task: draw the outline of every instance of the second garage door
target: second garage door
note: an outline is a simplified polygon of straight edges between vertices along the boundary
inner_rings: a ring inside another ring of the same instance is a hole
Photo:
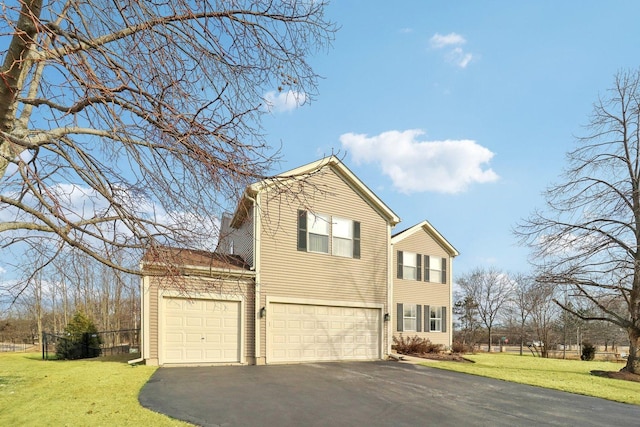
[[[351,360],[367,360],[380,358],[380,309],[372,308],[282,303],[270,303],[268,310],[268,363],[328,361]]]

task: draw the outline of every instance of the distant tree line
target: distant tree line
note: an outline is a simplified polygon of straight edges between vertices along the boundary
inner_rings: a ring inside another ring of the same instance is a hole
[[[129,275],[108,267],[89,256],[73,251],[65,251],[44,267],[33,271],[28,262],[18,267],[24,272],[18,280],[3,281],[0,291],[0,342],[39,342],[43,332],[59,334],[63,332],[76,313],[84,313],[95,325],[98,331],[110,331],[126,329],[136,329],[140,327],[139,284],[141,279],[137,276]],[[126,262],[124,255],[120,254],[122,262]]]
[[[458,289],[454,296],[454,340],[470,348],[485,348],[489,351],[494,351],[504,345],[519,346],[520,354],[532,352],[543,357],[549,357],[552,353],[559,357],[580,353],[582,344],[588,343],[614,353],[619,345],[628,346],[626,332],[610,322],[600,320],[586,321],[571,312],[581,313],[583,317],[593,315],[599,309],[596,303],[589,304],[571,292],[571,288],[543,282],[542,278],[531,275],[507,273],[495,268],[477,268],[457,278]],[[608,296],[602,296],[609,300],[605,303],[609,305],[624,303]],[[563,310],[560,305],[570,307],[571,311]]]

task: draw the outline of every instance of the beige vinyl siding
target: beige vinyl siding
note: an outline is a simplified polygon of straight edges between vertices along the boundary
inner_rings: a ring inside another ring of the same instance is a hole
[[[231,227],[231,219],[228,215],[223,215],[220,228],[219,242],[215,252],[225,254],[232,254],[241,256],[244,261],[249,265],[253,265],[254,261],[253,246],[253,212],[249,211],[246,219],[238,229]]]
[[[397,303],[425,305],[443,307],[447,307],[447,332],[424,332],[424,311],[421,315],[423,332],[404,332],[405,336],[417,336],[425,338],[436,344],[451,345],[452,327],[451,317],[452,263],[453,258],[449,256],[446,250],[424,230],[420,230],[395,243],[392,247],[393,289],[393,330],[396,331],[397,325]],[[421,281],[398,279],[396,272],[398,251],[418,253],[422,255],[436,256],[447,259],[447,284],[428,282],[424,282],[424,263],[422,266],[423,272]]]
[[[151,359],[158,359],[159,349],[159,327],[158,314],[159,306],[162,302],[160,297],[162,291],[181,290],[181,295],[189,299],[189,293],[200,293],[205,292],[210,293],[213,300],[217,294],[243,297],[245,306],[244,356],[245,362],[249,364],[254,363],[255,355],[255,349],[253,344],[255,336],[255,306],[253,281],[249,279],[219,279],[191,276],[181,276],[179,285],[175,282],[176,278],[151,277],[149,291],[150,305],[149,316],[150,336],[149,342]]]
[[[150,350],[149,355],[151,359],[155,359],[157,362],[158,356],[158,327],[159,329],[158,316],[159,308],[157,303],[158,299],[158,288],[156,284],[154,287],[154,282],[157,283],[157,278],[151,278],[151,285],[148,294],[148,298],[151,303],[149,306],[149,328],[150,332],[149,339]]]
[[[385,306],[383,312],[387,312],[387,285],[389,236],[386,220],[348,184],[329,168],[324,168],[326,172],[309,178],[306,199],[307,205],[303,206],[282,200],[277,196],[269,199],[270,193],[259,194],[262,216],[262,232],[259,240],[261,257],[260,268],[261,306],[265,306],[267,297],[279,297],[314,299],[339,302],[343,301],[381,304]],[[356,259],[331,255],[331,246],[328,254],[297,251],[297,215],[298,209],[361,222],[361,259]],[[266,338],[266,324],[263,320],[261,324],[261,336]],[[261,339],[261,354],[266,354],[266,339]]]

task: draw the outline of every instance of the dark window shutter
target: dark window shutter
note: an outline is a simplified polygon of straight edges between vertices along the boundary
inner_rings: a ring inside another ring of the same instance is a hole
[[[360,242],[361,244],[360,235],[360,229],[361,225],[360,222],[354,221],[353,224],[353,258],[360,259],[361,253],[361,247]]]
[[[444,305],[441,309],[442,309],[441,331],[442,332],[447,332],[447,309]]]
[[[430,280],[430,257],[427,255],[425,255],[424,258],[424,281],[429,282]]]
[[[441,283],[446,284],[447,282],[447,260],[446,258],[442,258],[442,272]]]
[[[421,263],[422,257],[421,253],[416,255],[417,260],[416,269],[416,279],[417,281],[421,281],[422,279],[422,267]]]
[[[397,331],[402,333],[403,329],[403,304],[401,303],[397,303]]]
[[[430,332],[431,328],[430,315],[430,307],[429,305],[425,305],[424,308],[424,312],[425,332]]]
[[[422,306],[421,305],[417,305],[416,308],[416,332],[422,332],[422,328],[421,323],[422,315],[421,310]]]
[[[304,210],[298,210],[298,230],[297,247],[298,251],[307,251],[307,212]]]
[[[397,251],[397,278],[402,280],[403,276],[403,252],[401,251]]]

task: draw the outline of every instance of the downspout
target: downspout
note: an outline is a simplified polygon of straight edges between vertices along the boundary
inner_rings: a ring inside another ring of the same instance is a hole
[[[147,336],[145,329],[148,322],[146,321],[145,316],[146,312],[144,308],[145,304],[145,288],[144,284],[145,280],[145,275],[140,280],[140,312],[140,322],[141,320],[140,329],[140,357],[132,360],[128,360],[128,364],[133,365],[143,362],[145,359],[145,352],[149,353],[148,352],[148,343],[144,341]],[[140,268],[142,271],[143,267],[141,263]]]
[[[253,265],[249,268],[255,272],[254,313],[254,355],[255,363],[258,364],[258,361],[261,356],[260,350],[261,338],[261,319],[259,314],[261,306],[260,273],[260,260],[259,237],[260,228],[259,224],[257,196],[256,198],[251,197],[247,191],[244,196],[252,202],[253,208],[252,216],[253,236]]]
[[[392,314],[393,310],[393,293],[394,289],[393,284],[393,245],[391,239],[391,224],[387,224],[387,294],[387,313],[393,318]],[[393,337],[392,321],[390,320],[385,322],[386,324],[387,333],[386,354],[391,355],[391,348]]]
[[[450,348],[453,343],[453,285],[454,287],[453,280],[453,266],[455,255],[450,256],[450,266],[448,274],[449,274],[449,305],[448,312],[449,310],[447,321],[448,325],[447,326],[449,333],[449,338]]]

